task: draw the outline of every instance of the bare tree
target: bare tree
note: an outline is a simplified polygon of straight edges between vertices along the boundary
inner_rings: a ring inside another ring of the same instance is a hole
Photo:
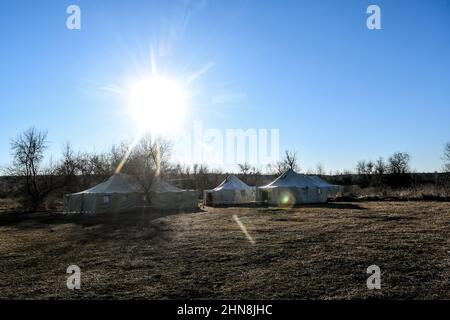
[[[383,182],[383,177],[387,170],[387,166],[385,163],[384,159],[381,157],[375,161],[374,167],[375,181],[376,184],[381,185]]]
[[[366,161],[364,160],[359,160],[357,163],[356,168],[357,174],[360,175],[364,175],[366,171]]]
[[[108,176],[110,176],[115,170],[120,161],[113,162],[113,155],[117,155],[117,153],[113,153],[114,148],[113,146],[111,153],[78,153],[74,155],[77,166],[77,179],[79,182],[80,186],[86,187],[90,187],[94,182],[96,183]]]
[[[403,152],[396,152],[390,157],[388,161],[389,163],[388,167],[391,174],[398,175],[408,173],[409,169],[410,154]]]
[[[34,210],[38,209],[48,195],[54,188],[45,176],[53,176],[53,170],[52,165],[44,169],[42,165],[45,151],[48,147],[47,132],[43,131],[39,131],[34,128],[31,128],[11,140],[11,151],[13,159],[12,165],[7,169],[11,175],[19,176],[24,178],[24,206]]]
[[[188,177],[189,177],[191,173],[191,169],[190,166],[186,165],[183,165],[179,163],[177,163],[172,166],[170,170],[175,176]]]
[[[251,166],[249,174],[250,173],[252,175],[261,175],[261,170],[255,166]]]
[[[113,145],[111,148],[109,155],[112,167],[113,167],[115,171],[118,167],[120,169],[121,165],[122,167],[126,161],[129,154],[133,149],[135,145],[131,142],[126,141],[122,141],[117,145]]]
[[[239,170],[242,175],[246,177],[249,173],[251,169],[251,167],[249,163],[245,162],[245,163],[238,164]]]
[[[384,159],[380,157],[376,160],[374,168],[374,173],[379,176],[381,176],[386,173],[386,165]]]
[[[319,162],[316,166],[316,174],[319,176],[321,176],[325,174],[325,170],[322,164],[322,163]]]
[[[169,167],[169,160],[171,147],[169,142],[161,137],[156,137],[154,138],[149,134],[143,136],[136,146],[131,145],[127,153],[130,156],[124,158],[126,163],[123,168],[123,171],[133,176],[139,184],[145,195],[148,203],[151,204],[151,192],[155,177],[164,175]]]
[[[271,172],[275,174],[281,174],[285,172],[290,169],[297,171],[299,170],[297,156],[296,152],[292,152],[286,149],[284,158],[280,161],[278,161],[272,164],[269,164],[268,167],[269,172]]]
[[[251,167],[249,163],[245,162],[246,163],[238,164],[238,165],[240,173],[241,174],[243,179],[245,183],[249,183],[248,178],[250,172],[252,168]]]
[[[292,152],[288,150],[286,150],[285,153],[285,157],[283,162],[285,163],[286,167],[287,167],[292,170],[297,170],[298,168],[298,161],[296,152]]]
[[[115,170],[117,168],[113,166],[110,158],[107,154],[103,153],[93,153],[88,156],[88,161],[89,165],[90,173],[96,176],[108,176],[112,174]]]
[[[410,156],[408,153],[402,152],[395,152],[388,160],[388,167],[387,165],[389,175],[387,177],[387,182],[390,186],[395,187],[399,187],[409,185],[411,181],[411,175],[409,174],[410,168],[409,166]]]
[[[69,186],[75,179],[77,174],[81,173],[80,166],[80,156],[75,154],[71,145],[68,141],[63,148],[62,157],[60,163],[55,170],[55,172],[58,176],[62,178],[60,182],[61,186]]]
[[[286,171],[288,170],[288,169],[283,161],[278,161],[274,163],[268,165],[268,171],[273,174],[278,174],[278,175],[282,174]]]
[[[179,164],[181,163],[177,163],[175,164],[171,164],[170,168],[166,171],[166,176],[169,176],[171,180],[177,180],[179,185],[183,188],[186,189],[193,189],[194,187],[193,181],[191,173],[191,168],[189,165]]]
[[[191,174],[193,181],[193,185],[194,189],[198,190],[199,194],[203,194],[203,191],[208,188],[215,186],[218,182],[217,179],[220,179],[222,175],[219,174],[210,169],[206,164],[193,164],[192,167]]]
[[[374,166],[375,168],[375,163],[371,161],[369,161],[366,163],[366,167],[365,174],[367,175],[371,175],[373,174]]]
[[[359,180],[362,187],[365,187],[370,185],[371,183],[373,171],[374,171],[375,163],[371,161],[370,161],[361,160],[357,162],[356,169],[358,176],[359,174],[358,180]]]
[[[450,142],[447,142],[444,149],[443,158],[444,163],[443,168],[444,172],[450,173]]]
[[[261,172],[256,166],[251,166],[249,163],[245,162],[246,163],[238,164],[240,174],[241,174],[245,182],[248,184],[251,182],[250,179],[256,183],[258,183]]]

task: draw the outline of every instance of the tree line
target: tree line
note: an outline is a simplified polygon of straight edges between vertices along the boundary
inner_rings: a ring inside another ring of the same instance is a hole
[[[223,179],[226,173],[209,168],[207,164],[196,164],[187,166],[170,162],[171,142],[163,137],[153,137],[149,134],[144,135],[136,142],[123,142],[112,146],[108,152],[76,152],[69,143],[65,143],[60,159],[46,161],[46,152],[49,146],[48,133],[31,127],[10,141],[12,161],[5,171],[7,175],[21,178],[19,192],[24,207],[34,210],[39,209],[51,194],[61,195],[67,192],[76,192],[92,186],[119,171],[133,176],[147,195],[146,199],[151,203],[150,190],[156,176],[165,177],[180,187],[202,191],[215,186]],[[405,152],[396,152],[386,160],[379,158],[374,161],[359,160],[356,166],[356,176],[349,172],[339,173],[339,178],[327,177],[330,182],[342,184],[357,184],[362,187],[387,185],[393,187],[402,187],[411,183],[410,155]],[[286,150],[282,159],[268,166],[266,175],[279,175],[289,169],[300,170],[297,152]],[[249,184],[261,185],[263,176],[261,170],[247,163],[237,164],[240,177]],[[445,145],[443,156],[443,171],[450,173],[450,142]],[[324,170],[322,165],[318,163],[316,175],[324,176]]]
[[[356,172],[360,179],[358,184],[364,187],[371,185],[379,186],[386,185],[393,187],[405,186],[409,184],[410,176],[410,161],[411,157],[409,153],[403,152],[397,152],[392,155],[386,161],[381,157],[374,161],[369,161],[361,160],[357,162],[356,168]]]

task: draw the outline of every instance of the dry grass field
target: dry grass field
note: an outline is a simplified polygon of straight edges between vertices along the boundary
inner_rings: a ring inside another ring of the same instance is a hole
[[[313,205],[291,209],[261,208],[207,208],[195,213],[160,216],[139,213],[91,217],[69,216],[52,213],[18,214],[0,213],[0,299],[57,299],[175,299],[180,298],[209,299],[351,299],[355,298],[410,299],[450,299],[450,202],[365,202],[359,203],[332,203],[324,205]],[[382,290],[371,291],[366,288],[366,268],[373,264],[380,266],[382,273]],[[72,264],[78,265],[82,272],[81,289],[72,291],[66,288],[66,268]],[[253,245],[239,227],[234,215],[238,217],[254,241]]]

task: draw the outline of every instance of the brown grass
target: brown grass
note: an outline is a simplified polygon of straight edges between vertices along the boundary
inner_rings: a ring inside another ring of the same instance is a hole
[[[46,213],[28,214],[0,214],[0,298],[58,298],[69,299],[76,298],[99,299],[110,298],[175,299],[179,298],[210,299],[279,299],[283,298],[304,299],[394,298],[407,299],[450,298],[450,204],[443,202],[371,202],[367,203],[336,203],[325,205],[315,205],[287,210],[260,208],[209,208],[202,212],[161,217],[141,214],[88,218]],[[69,291],[66,286],[66,268],[72,264],[80,265],[82,272],[82,290]],[[374,292],[366,288],[366,268],[373,264],[380,266],[382,271],[382,289]],[[232,216],[237,215],[255,241],[254,246],[249,242]]]
[[[437,186],[430,184],[422,185],[415,188],[413,187],[399,188],[393,189],[385,186],[375,187],[371,187],[361,188],[359,185],[345,186],[343,192],[335,199],[339,201],[340,198],[351,199],[350,201],[365,201],[373,199],[378,199],[381,201],[385,200],[392,201],[420,201],[425,200],[446,201],[450,202],[450,185],[439,185]]]

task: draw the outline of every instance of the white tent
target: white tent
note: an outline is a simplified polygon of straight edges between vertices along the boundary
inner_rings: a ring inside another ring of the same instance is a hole
[[[118,212],[147,205],[146,197],[142,189],[133,177],[120,173],[114,175],[107,180],[91,188],[81,192],[65,195],[64,200],[64,210],[67,212],[92,213]],[[169,210],[178,209],[194,209],[197,205],[197,195],[195,191],[179,189],[160,179],[155,179],[150,191],[151,202],[151,206],[157,209]]]
[[[211,190],[205,190],[203,200],[205,205],[222,205],[243,204],[256,203],[256,193],[257,195],[256,187],[249,186],[242,181],[237,177],[233,175],[229,175],[225,180],[220,183],[217,187]]]
[[[184,190],[176,187],[160,179],[156,179],[153,183],[150,191],[151,195],[151,201],[152,207],[163,210],[192,210],[198,207],[198,196],[196,190]]]
[[[271,205],[292,205],[304,203],[323,203],[327,202],[328,198],[335,195],[342,188],[339,186],[330,184],[316,176],[308,176],[297,173],[291,169],[286,172],[267,185],[259,187],[261,194],[261,199]]]

